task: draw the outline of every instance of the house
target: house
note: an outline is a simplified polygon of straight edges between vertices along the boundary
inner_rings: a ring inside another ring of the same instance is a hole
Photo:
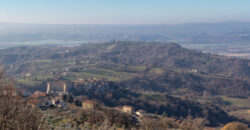
[[[26,73],[25,76],[27,77],[31,77],[32,74],[30,73]]]
[[[135,113],[138,117],[142,118],[145,114],[145,111],[143,110],[137,110],[139,111],[135,111],[137,112]]]
[[[122,111],[128,113],[128,114],[132,114],[133,112],[133,107],[129,106],[123,106]]]
[[[38,91],[37,90],[34,94],[30,95],[30,98],[34,98],[34,99],[42,97],[46,97],[46,94],[42,92]]]
[[[63,101],[57,99],[53,99],[49,101],[48,100],[49,105],[52,105],[56,107],[62,108],[66,108],[67,106],[67,104]]]
[[[86,100],[82,102],[82,108],[85,109],[94,109],[94,102],[90,100]]]
[[[4,92],[0,94],[11,96],[17,96],[17,92],[13,89],[8,89],[1,91]]]
[[[27,101],[28,105],[29,105],[33,107],[37,106],[38,105],[40,101],[37,99],[30,99]]]
[[[199,71],[195,69],[192,69],[191,72],[196,73]]]

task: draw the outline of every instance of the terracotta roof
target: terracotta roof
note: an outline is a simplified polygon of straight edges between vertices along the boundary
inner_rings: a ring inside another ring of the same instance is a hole
[[[44,97],[46,96],[46,94],[42,92],[35,92],[34,94],[30,95],[31,98],[35,98]]]
[[[85,101],[82,102],[85,103],[89,103],[93,104],[93,101],[89,100],[85,100]]]
[[[41,94],[40,92],[40,96],[44,96],[42,97],[46,96],[46,94],[42,92]]]
[[[39,103],[40,101],[36,99],[30,99],[30,101],[29,99],[27,103],[30,104],[35,104],[35,105]]]
[[[127,105],[123,106],[123,108],[134,108],[131,106],[125,106]]]

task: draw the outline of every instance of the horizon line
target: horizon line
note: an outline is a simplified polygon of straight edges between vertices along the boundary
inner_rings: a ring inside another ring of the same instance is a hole
[[[135,23],[102,23],[104,24],[98,23],[93,23],[95,24],[87,23],[37,23],[21,22],[16,22],[4,21],[0,21],[0,24],[28,24],[32,25],[30,24],[37,25],[174,25],[191,24],[211,24],[228,23],[250,23],[250,21],[224,21],[210,22],[212,21],[208,22],[191,22],[175,23],[156,23],[152,24],[148,23],[143,23],[139,24]]]

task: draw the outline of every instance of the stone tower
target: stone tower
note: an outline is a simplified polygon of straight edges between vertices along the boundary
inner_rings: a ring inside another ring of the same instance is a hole
[[[49,94],[50,90],[50,83],[48,81],[47,85],[47,89],[46,93]]]
[[[63,93],[66,93],[66,83],[63,83]]]

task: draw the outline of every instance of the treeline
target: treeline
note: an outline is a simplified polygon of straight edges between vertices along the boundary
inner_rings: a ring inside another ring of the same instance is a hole
[[[248,81],[241,80],[237,79],[234,79],[213,75],[194,73],[187,72],[183,71],[179,72],[172,70],[165,70],[162,74],[158,74],[150,72],[146,72],[140,76],[134,77],[125,81],[122,81],[120,84],[131,89],[139,91],[141,90],[144,91],[152,91],[165,93],[184,96],[182,95],[194,95],[201,96],[205,94],[210,95],[225,95],[231,97],[247,98],[250,94],[250,82]]]

